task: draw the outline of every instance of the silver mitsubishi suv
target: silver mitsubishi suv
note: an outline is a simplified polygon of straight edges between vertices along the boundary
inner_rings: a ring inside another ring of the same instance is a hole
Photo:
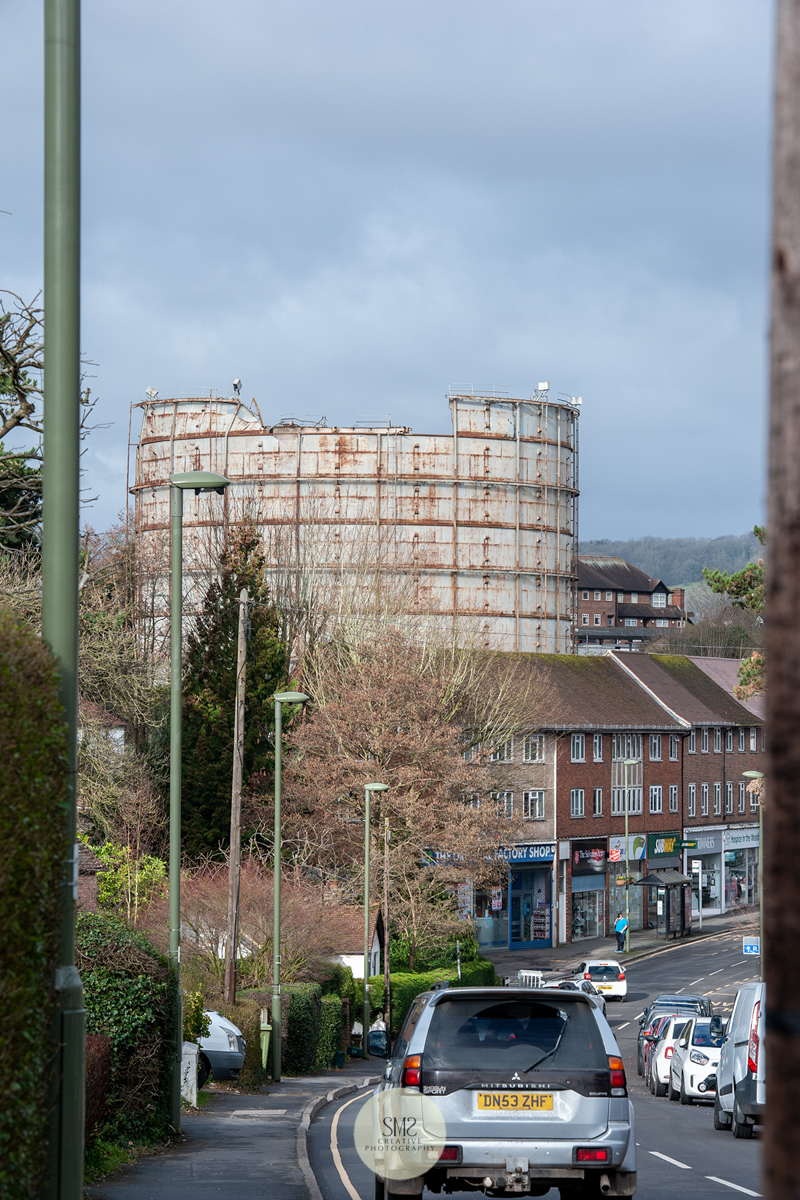
[[[465,988],[429,992],[414,999],[394,1047],[379,1089],[413,1089],[436,1102],[447,1133],[438,1161],[422,1174],[410,1179],[375,1178],[375,1200],[388,1200],[392,1196],[473,1191],[489,1196],[542,1195],[557,1187],[563,1200],[634,1195],[637,1186],[634,1117],[619,1048],[604,1015],[583,992],[518,988]]]

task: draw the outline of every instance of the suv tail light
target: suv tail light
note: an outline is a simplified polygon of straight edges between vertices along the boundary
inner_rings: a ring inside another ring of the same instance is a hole
[[[405,1058],[402,1076],[402,1087],[420,1087],[422,1055],[412,1055]]]
[[[758,1026],[760,1011],[760,1001],[755,1004],[752,1014],[748,1044],[748,1070],[757,1075],[758,1068],[759,1046],[760,1041],[757,1030]]]
[[[674,1052],[674,1046],[671,1045],[666,1047],[664,1054],[664,1058],[668,1059],[672,1057]]]
[[[610,1074],[611,1096],[626,1096],[627,1092],[626,1079],[623,1060],[615,1056],[608,1056],[608,1062]]]
[[[575,1162],[598,1163],[609,1163],[609,1153],[608,1149],[592,1148],[577,1148],[575,1152]]]
[[[584,972],[584,979],[589,980],[591,980],[591,973],[589,972]]]
[[[625,975],[625,971],[621,968],[618,969],[619,972],[618,977],[620,981],[625,980],[626,976]]]
[[[460,1164],[462,1161],[462,1150],[461,1146],[453,1145],[446,1145],[440,1148],[433,1147],[427,1148],[426,1155],[428,1161],[446,1162]]]

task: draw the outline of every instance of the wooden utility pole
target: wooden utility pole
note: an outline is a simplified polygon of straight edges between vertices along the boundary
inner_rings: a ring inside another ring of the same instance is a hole
[[[773,189],[773,233],[771,279],[771,386],[766,638],[768,672],[767,719],[769,750],[767,770],[769,802],[766,812],[762,903],[765,907],[765,960],[768,1008],[766,1018],[767,1087],[764,1144],[764,1194],[772,1200],[800,1199],[800,1180],[796,1152],[796,1115],[800,1108],[800,912],[796,868],[800,847],[800,638],[797,619],[800,590],[800,0],[778,0]]]
[[[235,1005],[236,977],[236,954],[238,946],[239,891],[241,849],[241,805],[243,770],[246,667],[248,605],[248,591],[244,588],[240,592],[239,608],[234,740],[229,861],[229,875],[224,987],[224,998],[227,1004]]]
[[[389,819],[387,816],[384,821],[384,1018],[387,1040],[391,1041],[390,1026],[390,945],[389,922],[389,844],[390,838]]]

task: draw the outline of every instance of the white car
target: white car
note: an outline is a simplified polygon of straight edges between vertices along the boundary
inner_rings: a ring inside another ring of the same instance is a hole
[[[657,1041],[652,1047],[648,1062],[647,1083],[652,1094],[661,1097],[667,1094],[671,1064],[674,1051],[674,1043],[681,1034],[687,1021],[687,1015],[671,1015],[660,1030]]]
[[[572,978],[576,980],[583,978],[590,981],[600,993],[609,998],[625,1001],[627,997],[627,982],[624,968],[615,960],[587,960],[579,964]]]
[[[675,1042],[670,1064],[668,1098],[673,1101],[680,1099],[681,1104],[690,1104],[697,1100],[714,1100],[717,1088],[717,1072],[724,1036],[719,1018],[693,1017],[688,1020],[680,1036]]]
[[[244,1063],[246,1042],[240,1030],[226,1018],[214,1010],[204,1012],[209,1021],[210,1030],[208,1036],[198,1039],[200,1050],[198,1058],[198,1086],[202,1088],[212,1070],[215,1080],[237,1080]]]
[[[731,1129],[735,1138],[752,1138],[754,1124],[762,1119],[765,1103],[765,1060],[764,1047],[766,992],[766,983],[753,980],[738,990],[733,1012],[727,1027],[718,1069],[718,1089],[715,1101],[714,1128],[718,1130]]]
[[[606,1017],[607,1013],[605,999],[595,986],[589,981],[585,979],[569,979],[548,984],[549,987],[565,990],[581,991],[588,995],[592,1001]]]

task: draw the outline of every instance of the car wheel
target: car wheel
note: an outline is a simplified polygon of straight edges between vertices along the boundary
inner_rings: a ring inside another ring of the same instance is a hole
[[[718,1131],[726,1131],[730,1129],[731,1125],[731,1115],[722,1110],[720,1102],[719,1095],[716,1095],[714,1105],[714,1129]]]
[[[655,1095],[654,1087],[654,1083],[652,1073],[649,1069],[647,1073],[645,1079],[646,1085],[651,1094]]]
[[[731,1121],[731,1128],[734,1138],[741,1139],[748,1139],[752,1138],[753,1132],[753,1124],[748,1121],[739,1107],[738,1102],[734,1101],[734,1106]]]
[[[374,1183],[373,1200],[385,1200],[385,1181],[377,1175],[374,1175]]]
[[[670,1072],[667,1095],[670,1101],[678,1101],[679,1097],[679,1092],[673,1087],[672,1074]]]
[[[642,1051],[640,1047],[637,1047],[637,1074],[642,1077],[644,1073],[644,1067]]]
[[[682,1105],[690,1105],[694,1102],[691,1097],[686,1094],[685,1085],[683,1074],[681,1076],[679,1099]]]
[[[652,1077],[653,1079],[653,1094],[657,1097],[663,1098],[667,1093],[667,1084],[660,1081],[656,1075]]]
[[[205,1055],[201,1054],[198,1059],[198,1065],[197,1084],[198,1088],[202,1088],[211,1074],[211,1067],[209,1061]]]

